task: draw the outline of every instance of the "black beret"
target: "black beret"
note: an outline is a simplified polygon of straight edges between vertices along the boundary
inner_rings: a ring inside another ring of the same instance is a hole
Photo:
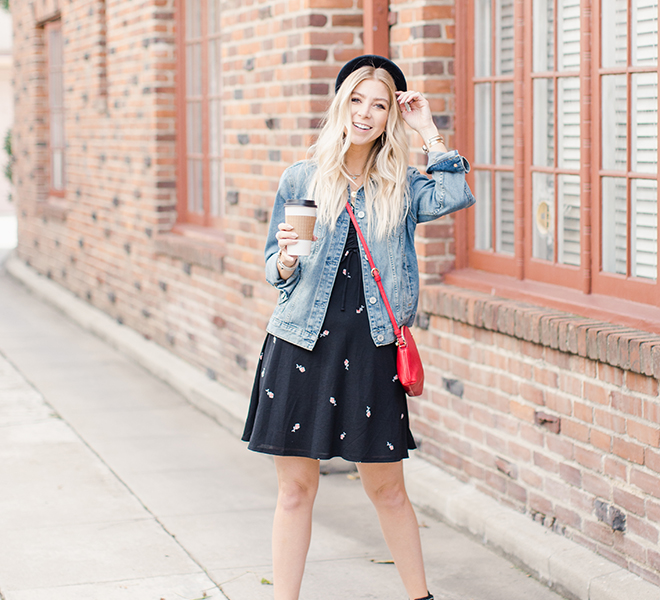
[[[351,60],[344,65],[338,74],[335,85],[335,92],[337,92],[345,79],[352,73],[358,69],[365,66],[370,66],[387,70],[392,77],[394,81],[396,89],[403,92],[407,91],[407,85],[405,77],[400,68],[392,61],[384,57],[376,55],[362,55]]]

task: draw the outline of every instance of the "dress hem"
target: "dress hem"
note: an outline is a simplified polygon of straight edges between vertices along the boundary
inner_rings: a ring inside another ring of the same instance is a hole
[[[297,452],[293,450],[279,450],[268,448],[258,448],[247,446],[251,451],[274,456],[289,456],[309,458],[313,460],[329,460],[333,458],[341,458],[349,462],[360,463],[395,463],[405,459],[409,458],[409,453],[394,459],[389,459],[383,456],[383,459],[371,458],[367,460],[362,460],[336,453],[325,453],[320,455],[310,456],[310,452],[302,451]]]

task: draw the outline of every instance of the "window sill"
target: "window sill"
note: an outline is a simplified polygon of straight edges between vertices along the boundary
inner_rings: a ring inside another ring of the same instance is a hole
[[[521,281],[514,278],[470,269],[463,269],[446,274],[445,280],[448,284],[480,291],[513,300],[528,302],[544,307],[548,307],[586,317],[660,334],[660,308],[599,294],[584,294],[576,290],[550,284],[530,281]]]
[[[67,217],[69,209],[68,202],[62,198],[53,196],[49,196],[44,202],[40,202],[37,206],[38,215],[45,217],[61,221],[65,221]]]
[[[156,254],[164,255],[181,260],[185,263],[194,264],[219,273],[224,272],[224,257],[226,253],[224,234],[216,230],[192,225],[176,225],[170,232],[158,235],[155,239]]]
[[[420,311],[445,317],[477,327],[498,332],[564,352],[577,355],[648,376],[660,377],[660,309],[596,295],[588,296],[556,286],[518,281],[511,278],[470,270],[459,270],[447,275],[444,284],[423,285],[420,295]]]

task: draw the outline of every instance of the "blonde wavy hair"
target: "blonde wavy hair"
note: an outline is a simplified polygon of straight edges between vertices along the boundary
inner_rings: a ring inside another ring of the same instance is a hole
[[[364,188],[368,231],[381,240],[400,223],[408,206],[407,173],[409,149],[405,126],[395,95],[396,87],[390,74],[385,69],[364,66],[351,73],[341,85],[325,116],[322,129],[316,144],[310,149],[312,153],[311,161],[316,165],[317,169],[310,183],[309,193],[318,205],[318,220],[332,230],[345,207],[349,175],[345,163],[346,154],[352,144],[351,97],[356,87],[364,80],[371,79],[382,82],[388,90],[390,107],[384,133],[374,142],[366,162],[364,176]]]

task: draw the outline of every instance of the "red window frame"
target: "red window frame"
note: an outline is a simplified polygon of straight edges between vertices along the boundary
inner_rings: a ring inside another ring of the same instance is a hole
[[[66,157],[64,121],[64,95],[63,72],[63,42],[61,30],[61,19],[47,22],[44,26],[47,71],[46,76],[47,95],[48,149],[48,187],[50,196],[65,197],[66,179]],[[55,165],[54,156],[56,152],[60,152],[61,160],[59,171],[61,184],[58,188],[55,184]],[[61,138],[54,142],[54,128],[55,116],[59,117],[61,129]],[[58,49],[53,48],[51,42],[51,36],[58,32],[60,41]],[[59,50],[60,56],[54,57],[53,53]]]
[[[493,250],[475,250],[475,212],[473,208],[458,214],[456,219],[458,236],[456,265],[458,270],[446,277],[448,282],[463,285],[478,277],[478,271],[490,274],[485,278],[492,283],[492,276],[505,276],[507,289],[519,288],[523,297],[531,288],[548,290],[547,285],[555,286],[559,296],[564,288],[573,300],[579,295],[595,294],[660,307],[660,266],[655,280],[630,277],[630,218],[628,218],[628,275],[619,275],[602,271],[601,253],[601,177],[612,174],[600,168],[601,126],[601,75],[621,71],[600,68],[600,18],[601,0],[581,0],[580,127],[581,144],[580,159],[580,266],[553,263],[532,257],[532,171],[565,172],[555,167],[548,169],[533,166],[532,118],[533,114],[532,79],[540,74],[532,73],[532,16],[533,0],[514,0],[515,41],[514,46],[514,226],[514,255],[497,254]],[[468,157],[475,157],[475,84],[486,81],[503,81],[502,75],[476,79],[475,74],[475,36],[468,33],[458,37],[456,52],[456,105],[467,107],[456,115],[457,141]],[[457,31],[474,32],[475,16],[475,0],[456,3]],[[632,73],[655,70],[659,67],[630,67],[630,59],[627,68],[622,71],[630,77]],[[512,170],[506,165],[477,165],[472,166],[484,170]],[[631,177],[660,180],[660,175],[640,175],[627,172],[628,190]],[[555,260],[557,256],[557,219],[555,219]],[[474,170],[467,178],[471,186],[475,184]],[[658,227],[658,258],[660,262],[660,221]],[[628,216],[631,201],[628,193]],[[495,18],[490,24],[495,28]],[[631,126],[628,117],[628,132]]]
[[[215,215],[211,205],[211,160],[220,162],[222,150],[220,133],[218,133],[218,151],[216,155],[211,155],[210,114],[209,105],[213,100],[220,102],[219,78],[215,92],[211,94],[209,76],[209,46],[211,41],[220,40],[219,26],[215,32],[209,32],[209,3],[214,0],[197,0],[199,9],[199,35],[193,37],[187,36],[187,19],[192,19],[194,15],[188,15],[187,11],[193,4],[189,1],[183,0],[176,3],[177,41],[177,76],[176,81],[177,117],[177,225],[188,224],[205,227],[221,227],[222,188],[223,180],[222,176],[217,176],[216,205]],[[191,208],[189,200],[189,160],[201,162],[202,186],[202,210],[195,210]],[[194,44],[201,45],[200,80],[201,93],[195,94],[188,87],[191,80],[187,71],[187,48]],[[194,152],[188,147],[193,132],[189,132],[188,107],[193,103],[199,103],[201,107],[201,151]],[[219,131],[222,123],[216,122]]]

